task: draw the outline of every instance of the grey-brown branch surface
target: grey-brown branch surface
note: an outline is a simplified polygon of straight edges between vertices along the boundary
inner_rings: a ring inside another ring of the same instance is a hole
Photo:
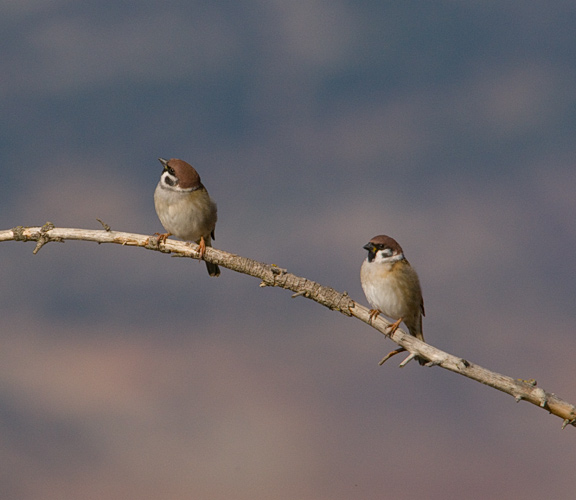
[[[267,264],[220,250],[208,247],[203,259],[228,269],[255,277],[261,280],[260,287],[280,287],[294,292],[293,297],[306,297],[347,316],[357,318],[388,337],[394,342],[411,353],[427,359],[430,366],[438,366],[477,381],[513,396],[517,402],[525,400],[563,419],[562,429],[569,425],[576,426],[576,406],[538,387],[535,380],[526,380],[514,378],[491,371],[469,361],[440,350],[411,336],[401,329],[396,330],[392,335],[388,335],[389,322],[380,315],[371,322],[369,309],[355,302],[346,292],[342,293],[334,289],[295,275],[273,264]],[[93,230],[70,228],[58,228],[49,222],[40,227],[28,227],[18,226],[8,230],[0,231],[0,241],[32,241],[37,243],[32,253],[36,254],[46,243],[73,240],[93,241],[99,243],[113,243],[125,246],[134,246],[188,258],[199,259],[199,246],[194,244],[169,239],[159,244],[158,234],[151,236],[114,231],[100,220],[104,230]]]

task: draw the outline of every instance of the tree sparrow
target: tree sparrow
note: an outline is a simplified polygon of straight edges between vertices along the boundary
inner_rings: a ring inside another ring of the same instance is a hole
[[[160,235],[160,239],[165,239],[172,234],[180,239],[197,243],[200,247],[200,259],[204,256],[206,246],[211,246],[211,239],[214,239],[214,231],[217,219],[217,205],[210,197],[206,189],[201,182],[199,174],[192,166],[180,159],[173,159],[167,160],[159,158],[164,168],[154,193],[154,200],[156,212],[163,226],[167,233]],[[210,276],[220,276],[220,271],[217,265],[206,262],[206,266]]]
[[[371,239],[363,248],[368,251],[368,255],[361,268],[361,282],[363,290],[368,301],[373,308],[370,312],[371,321],[381,313],[396,320],[390,327],[390,335],[396,330],[403,320],[412,336],[424,341],[422,330],[422,316],[425,314],[421,289],[418,276],[405,257],[402,248],[392,237],[380,235]],[[380,363],[381,364],[394,355],[407,350],[400,347],[387,355]],[[426,364],[426,360],[416,357],[421,365]]]

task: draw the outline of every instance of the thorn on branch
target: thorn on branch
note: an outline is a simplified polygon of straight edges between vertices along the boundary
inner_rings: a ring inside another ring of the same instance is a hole
[[[95,219],[103,226],[103,228],[108,232],[112,231],[111,230],[111,227],[100,219],[98,218]]]
[[[576,424],[576,418],[574,419],[565,419],[563,422],[562,426],[562,430],[566,428],[566,426],[571,425],[575,426]]]
[[[290,297],[295,298],[296,298],[300,296],[304,296],[309,299],[310,295],[309,291],[306,291],[302,290],[302,291],[295,293]]]
[[[416,354],[412,353],[410,353],[409,356],[407,356],[405,360],[400,363],[399,367],[402,368],[405,366],[412,360],[416,357]]]
[[[50,222],[46,222],[40,229],[40,233],[38,237],[36,246],[33,252],[34,255],[38,253],[41,248],[47,243],[52,241],[59,242],[63,242],[63,238],[51,238],[48,234],[48,232],[55,228],[54,224]]]

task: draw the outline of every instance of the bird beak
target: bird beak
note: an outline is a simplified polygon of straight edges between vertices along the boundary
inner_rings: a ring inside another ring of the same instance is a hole
[[[166,169],[167,169],[168,160],[162,158],[158,158],[159,160],[162,164],[165,170]]]
[[[376,253],[377,250],[373,243],[368,243],[362,247],[368,251],[368,261],[371,262],[374,260]]]

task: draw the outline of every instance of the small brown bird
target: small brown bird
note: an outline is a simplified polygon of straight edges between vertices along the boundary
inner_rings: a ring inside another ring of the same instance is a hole
[[[381,312],[396,321],[389,328],[391,335],[403,321],[412,336],[424,341],[422,329],[422,318],[425,314],[421,289],[418,275],[406,259],[400,245],[391,237],[384,235],[380,235],[371,239],[363,248],[368,251],[368,255],[361,268],[361,281],[362,287],[368,301],[373,308],[370,312],[370,319],[376,318]],[[380,363],[381,364],[394,355],[407,350],[400,347],[388,354]],[[421,365],[426,364],[426,360],[416,357]]]
[[[167,160],[159,158],[164,168],[154,193],[154,200],[156,212],[163,226],[167,233],[159,236],[165,240],[168,236],[173,235],[180,239],[197,243],[200,247],[200,257],[203,258],[207,246],[211,247],[211,241],[214,237],[214,232],[217,219],[217,205],[210,197],[197,172],[191,165],[180,159],[173,159]],[[220,271],[216,264],[206,262],[206,266],[210,276],[220,276]]]

